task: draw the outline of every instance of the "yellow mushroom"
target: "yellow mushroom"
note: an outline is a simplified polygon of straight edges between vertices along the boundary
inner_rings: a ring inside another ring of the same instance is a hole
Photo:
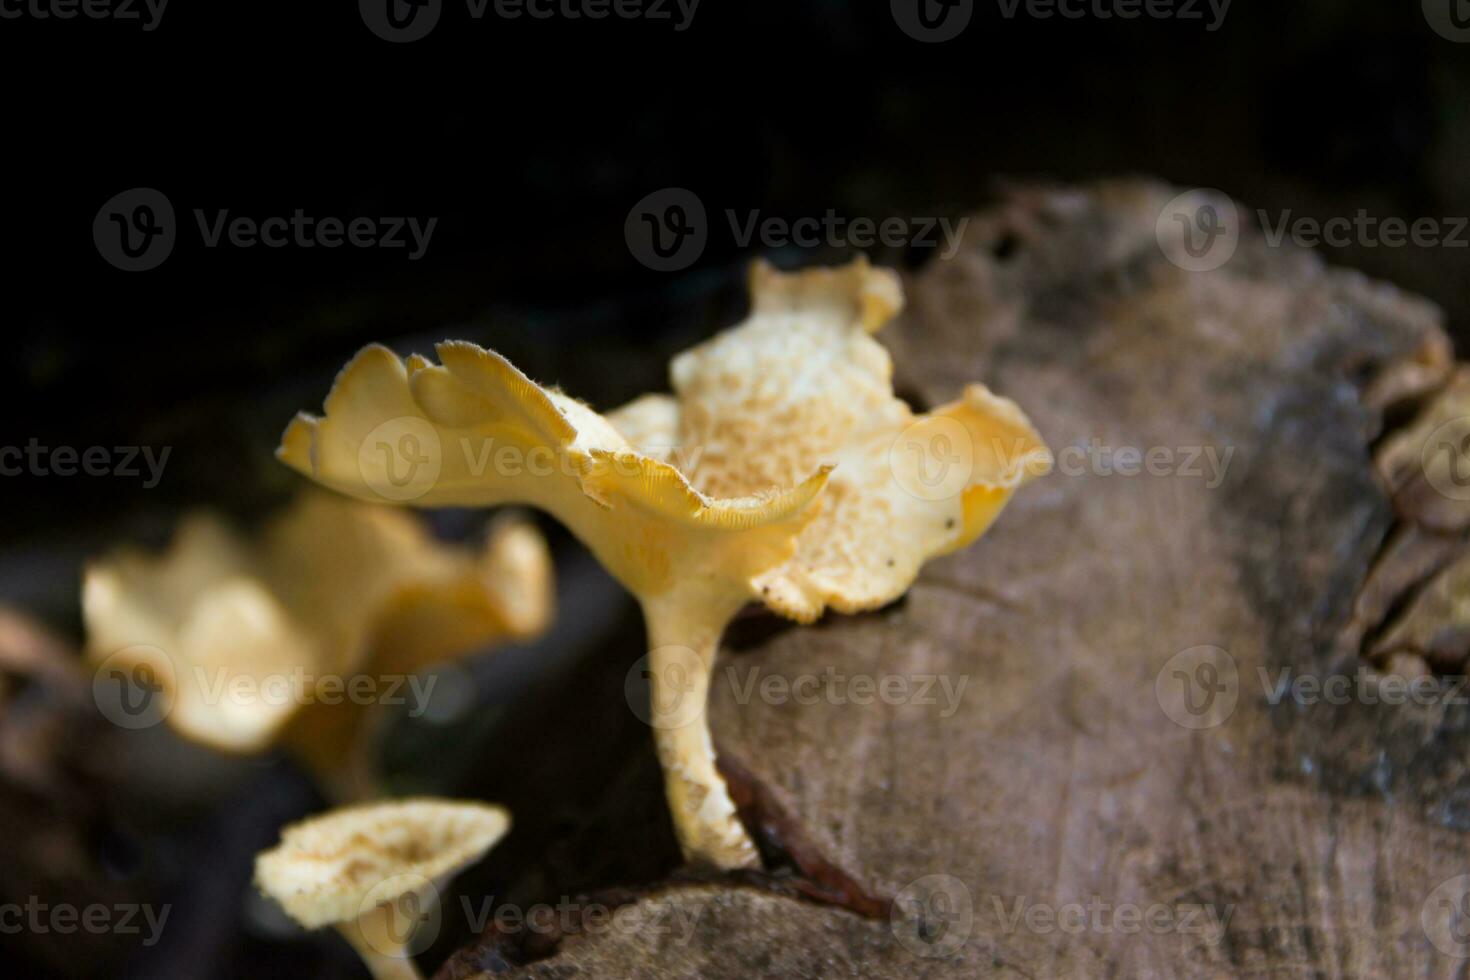
[[[377,980],[421,980],[411,957],[415,947],[433,939],[415,931],[418,923],[435,913],[439,891],[455,873],[476,862],[509,830],[510,817],[503,808],[475,803],[419,798],[342,808],[285,828],[280,845],[256,856],[255,885],[305,928],[337,927]]]
[[[213,748],[251,754],[285,740],[315,771],[338,797],[357,798],[371,793],[365,729],[375,703],[422,693],[408,678],[425,667],[497,641],[537,633],[551,617],[550,557],[539,533],[522,522],[502,521],[493,527],[483,551],[437,543],[417,519],[403,512],[311,490],[248,542],[212,514],[193,514],[183,521],[169,550],[160,557],[125,549],[89,565],[84,575],[83,602],[89,658],[100,670],[143,673],[167,702],[167,721],[183,736]]]
[[[903,594],[925,559],[969,544],[987,528],[1022,481],[1048,471],[1052,456],[1018,407],[974,384],[958,400],[920,417],[892,393],[890,356],[871,336],[900,309],[903,297],[897,276],[860,260],[841,268],[783,274],[760,262],[752,268],[752,311],[746,321],[673,359],[672,396],[647,395],[604,417],[559,391],[534,384],[500,355],[460,341],[438,345],[439,366],[418,355],[404,360],[379,345],[363,349],[340,373],[319,417],[299,414],[283,435],[279,458],[326,486],[363,499],[390,499],[418,506],[483,506],[519,501],[544,508],[569,527],[643,606],[649,635],[655,736],[675,826],[687,857],[726,867],[753,865],[757,857],[723,782],[702,710],[719,639],[730,617],[752,599],[801,622],[815,620],[827,606],[846,613],[879,607]]]

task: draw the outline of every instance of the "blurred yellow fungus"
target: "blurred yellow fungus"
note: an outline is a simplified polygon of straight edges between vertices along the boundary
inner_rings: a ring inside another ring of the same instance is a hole
[[[531,635],[544,628],[552,612],[552,571],[546,546],[536,529],[514,519],[495,522],[482,549],[440,543],[413,515],[310,490],[249,540],[210,513],[186,516],[169,547],[161,556],[126,548],[89,564],[84,576],[83,603],[89,658],[100,669],[144,672],[166,700],[168,724],[191,741],[230,752],[255,754],[282,740],[312,766],[336,795],[357,796],[366,791],[364,724],[376,703],[400,703],[425,693],[414,675],[424,668],[499,642]]]

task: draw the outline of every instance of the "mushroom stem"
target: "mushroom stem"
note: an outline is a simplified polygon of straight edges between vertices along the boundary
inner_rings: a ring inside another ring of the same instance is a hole
[[[687,607],[668,602],[649,602],[644,605],[651,649],[649,657],[650,717],[658,756],[665,776],[665,790],[676,832],[686,860],[711,864],[726,869],[760,866],[757,851],[739,819],[727,787],[718,770],[706,712],[709,684],[721,634],[729,616],[691,616]]]
[[[370,801],[385,795],[378,779],[376,760],[377,737],[383,724],[383,706],[346,704],[335,705],[311,704],[297,714],[286,730],[282,741],[303,767],[311,773],[322,792],[337,806]]]
[[[402,928],[395,928],[395,916],[399,914],[391,903],[364,914],[354,921],[340,924],[337,928],[357,953],[375,980],[424,980],[408,950],[406,936],[401,936]]]

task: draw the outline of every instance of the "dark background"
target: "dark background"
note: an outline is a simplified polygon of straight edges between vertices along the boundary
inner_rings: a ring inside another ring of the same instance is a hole
[[[292,411],[317,408],[333,373],[360,344],[382,339],[405,353],[451,335],[497,346],[536,376],[607,407],[661,383],[666,354],[739,316],[741,269],[758,250],[738,247],[723,211],[780,216],[964,215],[1010,182],[1143,174],[1221,190],[1272,215],[1446,217],[1470,215],[1470,48],[1435,34],[1418,3],[1235,0],[1217,32],[1200,20],[1011,19],[983,1],[958,39],[923,45],[899,30],[886,2],[703,0],[685,32],[669,21],[473,20],[452,0],[427,39],[392,45],[369,33],[352,2],[277,4],[173,1],[152,33],[135,21],[0,19],[6,190],[0,238],[9,357],[3,358],[4,445],[172,447],[158,487],[125,478],[6,477],[0,596],[80,640],[75,591],[80,561],[123,540],[161,541],[184,508],[208,503],[249,519],[297,485],[269,454]],[[620,703],[598,778],[578,791],[595,802],[633,787],[602,816],[544,786],[550,766],[578,766],[577,755],[545,746],[572,715],[556,715],[467,768],[494,774],[459,787],[515,803],[518,821],[539,827],[493,858],[503,881],[535,879],[542,859],[583,876],[546,873],[523,893],[634,882],[672,867],[650,748]],[[188,807],[166,833],[135,820],[117,876],[145,866],[150,891],[203,908],[196,946],[149,952],[128,969],[155,976],[205,956],[212,976],[270,961],[272,971],[352,969],[336,946],[239,937],[234,914],[257,837],[315,804],[290,771],[264,770],[268,793],[231,776],[206,808]],[[251,216],[438,217],[426,256],[409,262],[405,250],[202,247],[192,209]],[[179,244],[159,269],[127,274],[105,263],[93,243],[91,223],[106,200],[133,186],[159,188],[178,212]],[[695,191],[711,215],[709,245],[689,270],[661,274],[639,264],[623,237],[628,210],[648,193],[674,185]],[[1439,302],[1462,347],[1470,311],[1469,248],[1353,247],[1326,255]],[[637,656],[637,628],[597,570],[584,568],[563,602],[605,604],[605,619],[524,653],[524,663],[584,647]],[[600,871],[585,849],[590,827],[618,833],[641,823],[656,826],[638,859]],[[202,899],[185,885],[201,851],[218,856],[220,884]],[[877,257],[913,268],[933,258],[926,249],[884,250]],[[790,248],[771,256],[784,265],[830,259],[824,252]],[[620,685],[625,658],[583,688]],[[491,678],[492,698],[514,716],[516,698]],[[147,860],[153,838],[167,837],[169,858]]]

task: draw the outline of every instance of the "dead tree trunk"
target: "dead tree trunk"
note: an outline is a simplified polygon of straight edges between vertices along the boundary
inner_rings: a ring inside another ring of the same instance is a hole
[[[723,651],[710,710],[719,753],[754,829],[799,875],[670,883],[636,895],[608,896],[612,923],[585,920],[530,957],[495,933],[455,955],[442,976],[607,977],[1453,977],[1470,970],[1470,709],[1458,678],[1466,672],[1469,488],[1460,496],[1460,403],[1470,411],[1434,307],[1246,231],[1223,267],[1191,273],[1169,259],[1155,229],[1173,189],[1134,182],[1019,192],[970,222],[964,250],[909,283],[909,310],[885,335],[906,394],[935,405],[977,379],[1020,401],[1059,456],[1056,472],[1026,489],[980,544],[928,566],[905,600],[873,614],[773,632]]]

